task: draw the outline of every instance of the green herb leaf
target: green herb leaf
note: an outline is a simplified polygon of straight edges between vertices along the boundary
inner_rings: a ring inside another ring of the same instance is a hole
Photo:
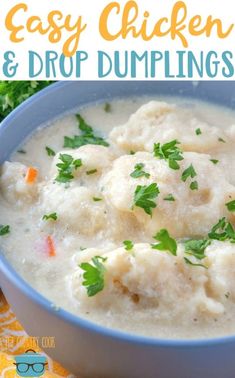
[[[103,138],[92,135],[78,135],[80,136],[75,136],[72,138],[66,136],[65,138],[64,136],[64,148],[68,148],[75,149],[80,148],[80,147],[88,144],[97,145],[102,145],[106,147],[110,146],[109,145]]]
[[[133,178],[137,178],[144,177],[149,178],[150,176],[150,174],[145,172],[143,169],[144,168],[144,164],[142,163],[140,163],[135,165],[135,170],[129,175]]]
[[[231,201],[227,203],[226,202],[226,206],[228,210],[228,211],[233,212],[235,211],[235,200]]]
[[[214,159],[210,159],[211,162],[215,165],[219,163],[219,160]]]
[[[218,138],[218,141],[223,143],[227,143],[226,142],[223,138]]]
[[[57,213],[52,213],[48,215],[44,215],[42,219],[46,221],[51,220],[52,220],[56,221],[58,218]]]
[[[51,81],[0,81],[0,122],[15,108],[28,98],[37,92],[46,87],[52,83]]]
[[[158,187],[156,183],[154,183],[147,186],[137,186],[137,187],[134,194],[134,205],[132,206],[136,206],[142,208],[148,215],[152,216],[152,209],[157,207],[156,203],[152,200],[154,199],[158,196],[160,192]]]
[[[91,175],[96,173],[99,171],[96,169],[92,169],[94,170],[90,170],[86,172],[87,175]]]
[[[165,229],[161,229],[154,237],[154,239],[161,242],[158,244],[152,244],[152,248],[155,249],[163,251],[169,251],[172,255],[176,256],[177,254],[177,244],[175,240],[176,239],[171,238],[167,230]]]
[[[103,200],[101,199],[103,198],[93,197],[93,201],[95,202],[99,202]]]
[[[213,227],[211,231],[208,235],[210,239],[222,241],[230,241],[231,243],[235,243],[235,231],[231,223],[228,222],[225,217],[221,219],[220,219],[218,223]]]
[[[70,181],[74,178],[73,171],[76,170],[82,166],[82,161],[83,160],[79,159],[74,160],[72,156],[67,154],[60,154],[59,159],[61,162],[56,165],[58,169],[58,173],[59,172],[55,180],[58,182],[62,183],[66,183]]]
[[[193,181],[190,185],[190,189],[193,190],[198,190],[198,182],[197,181]]]
[[[189,255],[191,255],[200,260],[204,259],[206,257],[205,252],[206,248],[211,244],[211,241],[207,239],[199,239],[197,240],[191,239],[184,242],[185,249],[185,253]]]
[[[108,259],[98,256],[92,258],[92,261],[93,265],[89,263],[82,263],[81,262],[80,267],[84,272],[83,277],[84,281],[83,281],[82,285],[86,287],[87,291],[88,297],[91,297],[95,295],[104,289],[104,276],[106,269],[103,263]]]
[[[187,182],[185,181],[189,178],[193,178],[197,176],[197,174],[192,164],[182,173],[182,181],[185,182]]]
[[[170,168],[174,170],[178,170],[180,167],[178,163],[178,161],[182,161],[183,159],[182,152],[178,147],[177,145],[181,143],[176,140],[172,141],[162,145],[160,143],[154,144],[154,156],[160,159],[163,159],[167,161]]]
[[[77,159],[72,161],[74,162],[72,163],[76,171],[78,169],[82,166],[82,160],[81,159]]]
[[[4,236],[10,233],[10,227],[9,225],[5,225],[7,226],[0,225],[0,236]]]
[[[111,109],[111,104],[107,102],[104,104],[104,111],[107,113],[111,113],[112,107]]]
[[[54,150],[47,146],[45,148],[47,153],[49,157],[54,157],[56,154]]]
[[[171,194],[170,194],[164,198],[165,201],[169,201],[174,202],[175,200],[174,196]]]
[[[21,149],[17,151],[17,153],[22,154],[26,154],[26,151],[23,149]]]
[[[185,262],[190,265],[196,267],[201,267],[207,269],[208,269],[208,267],[202,264],[194,263],[188,259],[189,258],[184,257]]]
[[[124,245],[126,250],[129,251],[133,249],[134,245],[132,241],[128,240],[127,240],[123,242]]]
[[[76,114],[76,118],[77,118],[79,124],[79,128],[83,133],[88,134],[93,134],[93,130],[91,126],[87,124],[87,123],[84,119],[80,114]]]
[[[71,138],[72,137],[65,136],[64,139],[64,147],[66,148],[70,148],[75,149],[88,144],[98,145],[102,145],[106,147],[110,146],[109,145],[102,137],[99,137],[95,135],[93,130],[91,126],[87,124],[83,117],[79,114],[77,114],[76,117],[79,123],[79,128],[81,132],[81,135],[77,135]]]
[[[196,128],[196,132],[195,130],[196,135],[201,135],[202,133],[201,129],[199,127],[197,130]]]

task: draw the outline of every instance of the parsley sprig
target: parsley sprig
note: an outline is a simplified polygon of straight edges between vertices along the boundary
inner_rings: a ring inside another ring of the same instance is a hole
[[[174,170],[179,170],[180,168],[178,162],[183,160],[182,152],[179,148],[178,145],[181,143],[176,140],[174,140],[169,142],[162,145],[160,143],[154,144],[154,156],[160,159],[165,159],[168,163],[170,168]]]
[[[125,248],[127,251],[131,251],[134,247],[134,246],[133,242],[129,240],[125,240],[123,243]]]
[[[79,130],[81,131],[81,135],[76,135],[72,138],[67,136],[64,137],[64,147],[66,148],[70,148],[75,149],[88,144],[98,145],[102,145],[106,147],[110,146],[109,145],[103,138],[95,135],[93,130],[91,126],[87,124],[83,117],[79,114],[77,114],[76,117],[78,121],[79,125]]]
[[[231,243],[235,243],[235,231],[231,223],[228,222],[225,217],[220,219],[218,223],[214,226],[209,234],[207,239],[192,240],[188,240],[184,243],[185,249],[186,254],[194,257],[198,260],[202,260],[206,257],[205,252],[206,248],[211,244],[212,240],[226,241],[230,241]],[[195,266],[200,266],[206,268],[208,267],[200,263],[198,264],[193,262],[185,257],[184,259],[186,263]]]
[[[46,221],[51,220],[56,221],[58,218],[57,213],[50,213],[52,214],[44,215],[42,219]]]
[[[219,160],[215,159],[210,159],[211,162],[215,165],[217,165],[219,162]]]
[[[188,168],[183,171],[181,178],[183,182],[185,182],[190,178],[192,179],[196,177],[197,175],[197,174],[192,164],[188,167]],[[190,189],[193,190],[198,190],[198,182],[196,181],[192,181],[190,184]]]
[[[196,259],[201,260],[205,258],[206,257],[205,252],[206,248],[211,244],[211,241],[207,239],[189,239],[191,240],[187,240],[184,244],[185,248],[185,253],[189,255],[194,256]]]
[[[225,217],[221,219],[220,219],[218,223],[213,227],[211,231],[208,235],[210,239],[214,240],[225,241],[230,241],[231,243],[235,243],[235,231],[231,223],[227,221]]]
[[[98,293],[104,289],[104,276],[106,269],[103,263],[108,259],[98,256],[92,258],[92,261],[93,265],[89,263],[85,262],[80,264],[80,268],[84,271],[83,276],[84,281],[83,281],[82,285],[86,287],[88,297],[90,297],[94,296]]]
[[[133,178],[139,178],[143,177],[148,178],[150,177],[150,174],[145,172],[143,169],[144,168],[144,164],[143,163],[140,163],[136,164],[134,168],[136,169],[129,175]]]
[[[164,201],[167,201],[174,202],[175,200],[174,196],[172,194],[168,194],[164,199]]]
[[[51,81],[0,81],[0,122],[16,107],[28,98],[34,94],[52,83]]]
[[[188,178],[193,178],[197,176],[197,174],[192,164],[187,168],[187,169],[183,171],[182,176],[182,181],[185,182],[186,182]]]
[[[198,260],[201,261],[205,258],[206,258],[205,251],[207,247],[211,244],[211,240],[207,239],[192,239],[185,241],[184,245],[185,249],[185,254],[191,256],[192,256]],[[188,258],[184,257],[185,262],[190,265],[195,266],[202,267],[207,269],[209,268],[205,265],[201,263],[194,262]]]
[[[142,208],[148,215],[152,216],[152,209],[156,208],[156,204],[157,203],[152,200],[156,199],[160,192],[160,191],[156,183],[153,183],[148,186],[137,186],[137,187],[134,194],[134,202],[133,207],[136,206]]]
[[[231,201],[227,203],[226,202],[226,206],[228,210],[228,211],[233,212],[235,212],[235,200],[233,200]]]
[[[61,162],[56,165],[58,168],[58,174],[55,180],[58,182],[62,183],[66,183],[71,181],[74,177],[73,172],[82,166],[82,160],[80,159],[76,159],[75,161],[71,155],[65,154],[60,154],[59,159]]]
[[[55,151],[51,148],[47,146],[45,148],[47,153],[49,157],[54,157],[56,155]]]
[[[153,249],[156,249],[162,251],[169,251],[172,255],[176,256],[177,254],[177,244],[176,240],[171,237],[166,229],[161,229],[153,238],[156,240],[160,242],[160,243],[151,245]]]
[[[201,267],[207,269],[209,268],[205,265],[200,263],[195,263],[188,259],[189,258],[184,257],[185,262],[189,265],[196,267]]]
[[[107,101],[104,105],[104,111],[107,113],[111,113],[112,111],[112,107],[110,103],[108,102]]]
[[[9,225],[3,226],[5,225],[0,225],[0,236],[4,236],[10,233],[10,227]]]

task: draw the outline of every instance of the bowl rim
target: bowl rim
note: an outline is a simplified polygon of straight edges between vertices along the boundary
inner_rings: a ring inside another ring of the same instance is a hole
[[[235,335],[228,335],[212,338],[178,339],[168,339],[144,336],[145,335],[136,334],[112,328],[105,327],[97,323],[91,321],[69,312],[61,307],[57,308],[55,304],[41,294],[22,278],[6,259],[0,249],[0,272],[7,277],[9,281],[13,286],[34,303],[39,306],[44,310],[66,322],[72,325],[97,334],[104,337],[118,340],[129,344],[142,345],[150,347],[179,348],[189,348],[214,347],[218,345],[222,345],[231,343],[235,343]],[[59,81],[48,86],[26,100],[11,112],[0,124],[0,129],[7,127],[8,122],[14,120],[15,115],[27,110],[34,101],[39,99],[50,92],[56,92],[57,89],[71,84],[74,81]]]

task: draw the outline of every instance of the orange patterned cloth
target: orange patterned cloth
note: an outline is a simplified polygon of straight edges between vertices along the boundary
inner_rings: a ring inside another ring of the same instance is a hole
[[[17,320],[14,314],[11,310],[3,295],[2,295],[0,290],[0,378],[13,378],[18,377],[14,363],[14,356],[19,355],[25,353],[26,350],[31,349],[35,350],[36,352],[40,352],[39,346],[38,348],[36,341],[33,337],[29,337],[24,330]],[[70,374],[63,368],[57,363],[53,361],[47,356],[47,361],[48,363],[46,372],[43,375],[43,377],[48,378],[60,378],[64,377],[69,378],[74,378],[74,376]],[[51,347],[53,347],[53,340],[47,340],[47,344],[51,342]]]

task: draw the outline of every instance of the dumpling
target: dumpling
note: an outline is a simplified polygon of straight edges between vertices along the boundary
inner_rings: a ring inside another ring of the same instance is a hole
[[[20,163],[16,162],[6,162],[1,166],[0,183],[0,191],[6,201],[15,206],[20,206],[24,204],[29,204],[36,200],[38,195],[38,183],[37,179],[31,183],[27,183],[26,178],[28,167]]]
[[[186,264],[183,258],[183,249],[182,245],[178,245],[178,255],[174,256],[166,251],[157,251],[151,248],[150,244],[143,244],[135,244],[132,250],[127,252],[124,247],[119,248],[103,254],[101,250],[93,248],[85,251],[81,254],[77,254],[76,268],[74,273],[69,278],[69,282],[72,294],[76,301],[78,301],[81,307],[89,311],[94,307],[96,311],[100,309],[114,312],[129,313],[133,311],[151,311],[151,316],[162,319],[178,317],[192,317],[197,316],[203,313],[212,316],[216,314],[222,314],[224,310],[224,306],[212,296],[207,295],[206,288],[208,281],[207,270],[202,267],[193,268],[192,266]],[[93,297],[87,297],[86,287],[82,285],[84,271],[79,267],[82,262],[88,262],[92,264],[91,258],[95,256],[101,256],[106,259],[103,264],[105,268],[104,279],[104,289]]]
[[[211,157],[207,155],[195,153],[184,153],[184,158],[180,164],[180,169],[176,170],[170,169],[166,161],[155,158],[152,154],[145,152],[140,152],[133,155],[125,155],[114,161],[112,168],[103,178],[102,184],[104,188],[103,194],[107,202],[111,203],[117,210],[127,213],[132,213],[137,219],[144,229],[147,236],[153,236],[160,228],[166,228],[173,236],[179,238],[186,237],[206,236],[213,226],[221,217],[226,216],[232,218],[232,214],[228,212],[225,205],[231,198],[235,198],[235,188],[227,181],[223,171],[216,165],[210,161]],[[156,205],[151,216],[145,213],[144,209],[134,205],[134,196],[137,186],[148,186],[153,183],[157,183],[160,193],[155,200]],[[141,163],[143,166],[143,171],[150,175],[147,177],[134,178],[130,176],[135,169],[136,165]],[[188,177],[185,182],[182,179],[182,173],[192,165],[196,175],[194,178]],[[192,190],[191,183],[197,181],[198,190]],[[173,196],[173,201],[166,200],[169,195]]]
[[[122,149],[127,152],[132,151],[145,151],[152,152],[154,143],[159,143],[163,144],[175,139],[180,141],[183,151],[207,152],[214,148],[222,147],[219,138],[226,138],[226,134],[220,129],[199,120],[192,115],[189,110],[187,111],[182,108],[171,105],[164,102],[151,101],[141,107],[132,115],[127,123],[122,126],[116,127],[110,132],[110,139]],[[200,129],[201,134],[197,135],[197,129]]]

